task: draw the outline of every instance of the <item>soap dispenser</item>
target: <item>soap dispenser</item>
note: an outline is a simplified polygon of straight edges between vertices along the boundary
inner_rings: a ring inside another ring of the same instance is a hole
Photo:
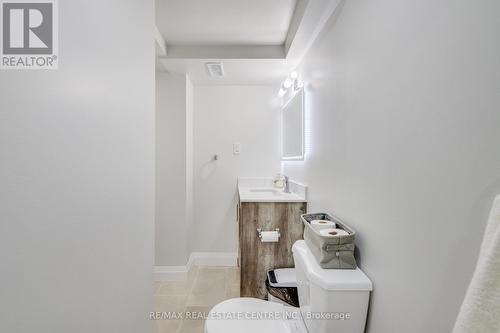
[[[284,188],[284,178],[282,174],[278,173],[275,178],[273,182],[274,183],[274,187],[277,188],[281,189]]]

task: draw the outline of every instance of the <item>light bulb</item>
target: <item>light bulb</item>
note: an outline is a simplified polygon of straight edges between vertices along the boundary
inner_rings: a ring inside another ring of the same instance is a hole
[[[291,87],[293,83],[293,81],[289,78],[288,78],[284,81],[283,86],[286,90],[287,89]]]
[[[294,80],[298,78],[298,74],[297,71],[293,71],[290,73],[290,77]]]

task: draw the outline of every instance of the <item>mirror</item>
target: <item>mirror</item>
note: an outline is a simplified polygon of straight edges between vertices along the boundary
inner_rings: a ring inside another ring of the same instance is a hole
[[[303,89],[299,89],[295,94],[291,96],[287,103],[283,107],[281,113],[281,160],[304,160],[304,93]]]

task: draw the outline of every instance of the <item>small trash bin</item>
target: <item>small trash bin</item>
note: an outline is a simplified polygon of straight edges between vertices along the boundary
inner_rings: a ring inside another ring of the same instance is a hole
[[[299,307],[298,293],[297,288],[297,284],[295,272],[295,268],[283,268],[272,270],[267,272],[266,286],[268,293],[268,300],[273,302],[282,303],[290,306]]]

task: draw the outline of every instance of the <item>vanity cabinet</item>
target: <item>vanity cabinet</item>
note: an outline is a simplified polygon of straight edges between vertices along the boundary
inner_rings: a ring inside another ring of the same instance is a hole
[[[303,225],[299,216],[306,213],[306,202],[240,202],[238,206],[239,236],[239,256],[241,272],[241,284],[240,291],[241,297],[254,297],[267,300],[267,292],[265,284],[267,271],[272,269],[294,267],[292,251],[292,246],[296,240],[303,239]],[[278,242],[262,243],[258,235],[259,228],[263,231],[272,231],[279,227],[280,237]]]

